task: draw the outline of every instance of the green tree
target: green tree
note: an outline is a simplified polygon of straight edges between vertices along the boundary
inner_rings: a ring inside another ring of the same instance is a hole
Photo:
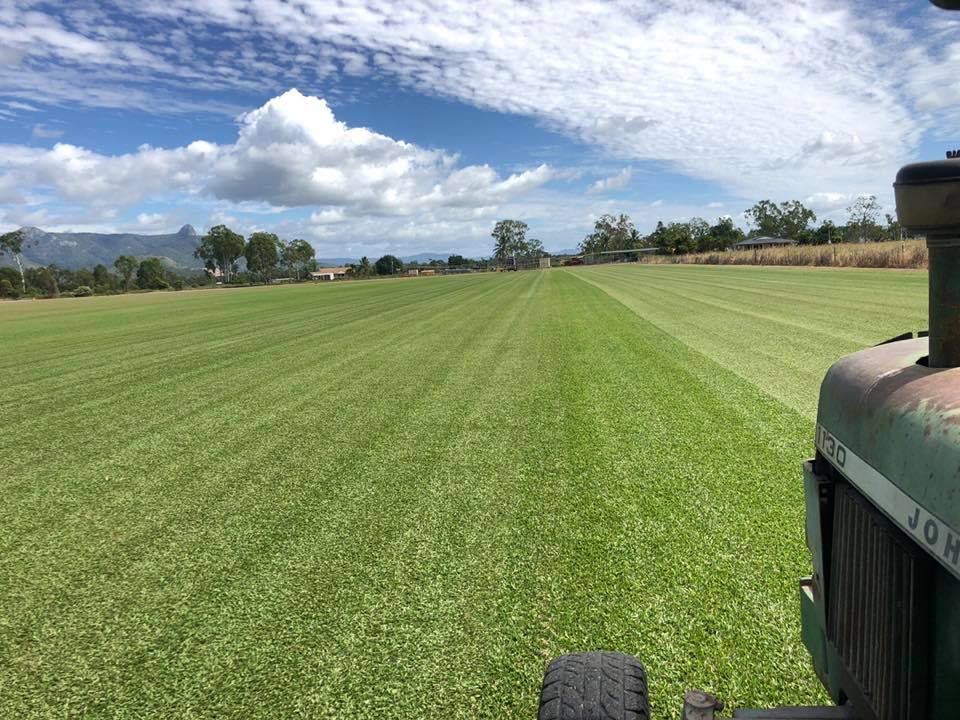
[[[276,234],[265,232],[254,232],[250,237],[243,252],[248,270],[255,275],[259,275],[263,282],[268,282],[276,267],[279,260],[279,251],[282,245]]]
[[[624,250],[639,247],[643,241],[628,215],[622,213],[616,216],[609,214],[604,214],[595,222],[594,231],[585,237],[580,244],[580,248],[583,253],[590,254],[614,250]]]
[[[842,229],[837,227],[833,221],[828,219],[823,221],[811,234],[810,240],[811,244],[826,244],[836,242],[843,239],[843,233]]]
[[[744,239],[745,235],[742,229],[735,225],[731,217],[727,216],[718,218],[717,222],[709,228],[710,244],[709,250],[724,250],[730,248],[736,243]]]
[[[298,281],[307,271],[311,261],[315,260],[315,251],[311,244],[305,240],[301,239],[295,239],[282,246],[281,252],[282,262],[287,268],[289,273],[293,275]]]
[[[16,230],[0,235],[0,257],[9,254],[13,256],[19,270],[21,287],[22,291],[26,293],[26,283],[22,259],[22,252],[25,244],[27,244],[27,239],[22,230]]]
[[[56,280],[55,273],[51,271],[50,267],[40,267],[38,268],[27,268],[24,273],[27,285],[38,290],[47,295],[55,297],[59,295],[59,287]],[[52,267],[56,270],[56,266]]]
[[[521,221],[506,219],[497,222],[491,234],[494,240],[494,257],[500,262],[516,256],[524,256],[528,254],[529,248],[526,238],[526,234],[529,228],[527,224]]]
[[[164,289],[168,287],[166,276],[163,266],[160,260],[154,256],[141,261],[137,270],[137,285],[142,289]]]
[[[219,271],[223,282],[229,282],[236,269],[237,260],[245,253],[245,246],[243,236],[231,230],[226,226],[221,224],[211,228],[207,234],[201,238],[200,243],[194,253],[195,257],[204,261],[205,267],[211,271]]]
[[[363,256],[359,263],[348,265],[348,269],[347,273],[352,277],[359,278],[369,277],[375,272],[369,260],[366,256]]]
[[[0,267],[0,285],[5,288],[9,287],[9,291],[5,290],[0,294],[7,297],[19,297],[23,291],[22,277],[15,269],[8,267]]]
[[[743,213],[753,228],[750,235],[798,239],[806,232],[810,224],[816,222],[816,216],[814,212],[806,207],[799,201],[791,201],[783,202],[778,205],[769,200],[762,200]]]
[[[877,222],[880,208],[875,195],[861,195],[847,210],[849,217],[848,225],[855,239],[859,242],[876,239],[880,232],[880,228]]]
[[[448,257],[447,263],[448,267],[461,267],[467,264],[467,259],[461,255],[457,254],[453,254]]]
[[[710,232],[710,225],[705,219],[698,217],[693,217],[686,223],[688,228],[693,248],[697,252],[704,252],[714,249]]]
[[[883,230],[884,237],[889,240],[900,240],[903,236],[903,229],[898,219],[894,216],[886,212],[885,216],[886,226]]]
[[[88,268],[81,268],[73,272],[67,271],[68,276],[66,286],[67,289],[74,289],[78,286],[85,286],[92,287],[95,283],[95,276]],[[63,282],[60,287],[64,287]]]
[[[403,271],[403,264],[401,260],[393,255],[388,254],[379,258],[374,264],[377,275],[391,275]]]
[[[108,286],[112,284],[111,282],[112,278],[108,269],[104,264],[97,264],[93,270],[94,286]]]
[[[670,223],[665,226],[658,224],[658,228],[660,239],[658,246],[664,251],[670,254],[679,255],[687,254],[696,250],[697,246],[689,224],[687,223]]]
[[[127,255],[120,255],[114,262],[114,267],[123,279],[124,287],[124,292],[129,291],[131,277],[137,272],[138,266],[138,262],[135,257]]]
[[[527,241],[527,246],[524,253],[520,255],[525,259],[535,259],[548,256],[549,254],[545,249],[541,241],[537,239],[533,238]]]

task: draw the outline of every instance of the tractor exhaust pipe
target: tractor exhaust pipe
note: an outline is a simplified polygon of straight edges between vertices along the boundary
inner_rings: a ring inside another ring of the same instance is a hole
[[[960,235],[953,237],[927,236],[929,263],[929,366],[935,368],[950,368],[960,366]]]
[[[898,173],[894,187],[898,217],[902,226],[910,233],[926,235],[929,259],[929,350],[928,365],[933,368],[950,368],[960,366],[960,158],[906,165]],[[950,158],[957,157],[957,153],[947,153]]]

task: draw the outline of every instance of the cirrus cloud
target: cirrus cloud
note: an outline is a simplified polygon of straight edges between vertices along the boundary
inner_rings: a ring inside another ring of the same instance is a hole
[[[111,106],[124,101],[143,107],[151,94],[165,97],[164,106],[180,112],[191,105],[169,99],[172,85],[204,89],[203,107],[214,108],[215,96],[227,90],[271,94],[281,78],[310,87],[337,75],[368,75],[424,94],[452,98],[479,108],[528,116],[575,139],[603,149],[621,161],[653,161],[745,197],[760,197],[776,187],[777,195],[799,197],[825,187],[851,193],[871,190],[872,178],[890,176],[911,154],[931,120],[924,111],[960,104],[960,46],[951,40],[956,29],[933,10],[921,9],[906,22],[899,3],[855,4],[849,0],[742,0],[692,4],[684,0],[577,3],[507,0],[478,3],[455,0],[439,5],[421,0],[398,0],[387,9],[369,0],[110,0],[78,0],[59,16],[38,11],[34,2],[12,0],[7,12],[0,11],[0,40],[24,55],[22,63],[0,72],[0,84],[21,95]],[[236,42],[208,45],[191,39],[225,33]],[[74,92],[81,72],[83,93]]]

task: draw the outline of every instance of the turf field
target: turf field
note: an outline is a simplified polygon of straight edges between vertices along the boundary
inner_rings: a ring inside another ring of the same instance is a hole
[[[0,303],[0,717],[109,717],[534,718],[545,661],[566,651],[607,648],[636,653],[648,666],[656,718],[676,716],[685,687],[706,686],[734,705],[823,700],[800,641],[796,581],[809,568],[803,543],[800,461],[810,453],[817,387],[825,368],[840,355],[925,324],[925,273],[691,266],[610,266],[545,272]]]

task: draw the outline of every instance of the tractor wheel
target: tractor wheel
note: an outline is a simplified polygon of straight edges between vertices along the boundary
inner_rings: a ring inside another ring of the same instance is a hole
[[[646,672],[642,664],[634,656],[613,652],[590,652],[564,655],[554,660],[547,669],[542,686],[538,720],[649,720]]]

